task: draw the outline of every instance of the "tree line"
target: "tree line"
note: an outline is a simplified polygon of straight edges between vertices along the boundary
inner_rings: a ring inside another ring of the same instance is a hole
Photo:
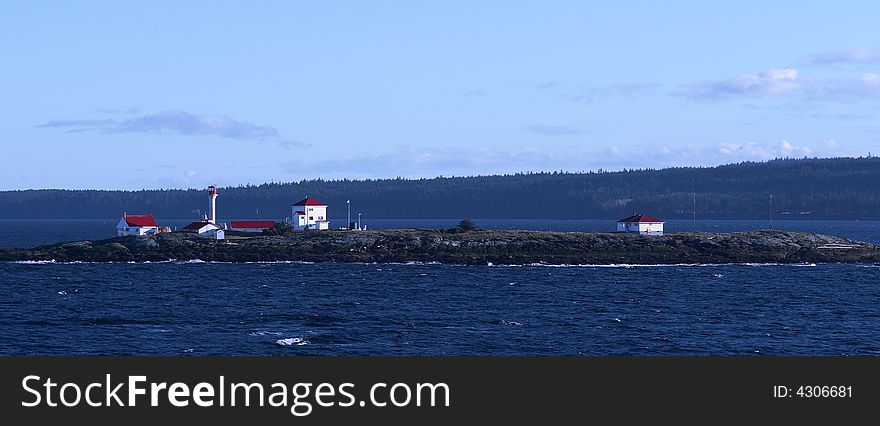
[[[880,219],[880,157],[818,159],[780,159],[763,162],[746,162],[713,167],[681,167],[581,173],[551,172],[482,176],[425,178],[421,179],[313,180],[220,188],[218,211],[221,219],[282,219],[290,214],[290,205],[307,195],[329,204],[329,216],[336,220],[346,218],[346,200],[351,200],[353,216],[360,212],[370,218],[403,218],[616,219],[636,213],[646,213],[664,219],[690,219],[696,213],[697,219],[765,219],[772,213],[775,219]],[[124,213],[150,213],[165,219],[195,217],[207,209],[207,196],[204,189],[121,191],[44,189],[0,192],[0,218],[11,219],[33,218],[40,219],[115,218]]]

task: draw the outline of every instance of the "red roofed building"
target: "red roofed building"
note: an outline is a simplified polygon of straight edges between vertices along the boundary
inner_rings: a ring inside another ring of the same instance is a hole
[[[293,205],[294,206],[322,206],[326,207],[327,205],[311,197],[306,197],[305,199],[301,200]]]
[[[230,221],[230,229],[235,231],[250,232],[262,232],[263,230],[271,228],[275,226],[276,222],[270,220],[268,221],[263,220],[259,221]]]
[[[225,231],[209,220],[205,220],[191,223],[183,228],[181,229],[186,232],[191,232],[221,240],[225,238]]]
[[[146,235],[158,233],[158,226],[152,215],[146,214],[124,214],[117,226],[117,236],[142,235]]]
[[[620,220],[616,223],[618,224],[617,228],[619,232],[629,232],[638,233],[642,235],[663,235],[664,222],[650,215],[638,214]]]
[[[329,229],[329,221],[327,215],[327,205],[311,197],[307,197],[292,205],[291,224],[296,230],[303,230],[307,229],[324,230]]]

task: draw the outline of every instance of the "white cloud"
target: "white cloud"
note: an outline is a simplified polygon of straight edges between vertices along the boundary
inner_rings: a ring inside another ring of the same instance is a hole
[[[823,79],[811,79],[800,75],[796,69],[775,69],[756,74],[746,74],[723,80],[691,83],[685,90],[675,94],[693,99],[714,100],[737,98],[766,98],[796,96],[805,101],[829,101],[846,102],[880,98],[880,74],[866,73],[861,76]]]
[[[777,144],[747,143],[723,143],[719,145],[718,150],[721,160],[728,159],[728,162],[741,161],[747,160],[760,161],[783,157],[795,157],[812,156],[817,152],[814,148],[807,146],[798,146],[793,144],[784,138]],[[834,155],[833,151],[826,149],[819,150],[825,155]],[[825,148],[828,148],[828,144],[824,144]]]
[[[790,68],[784,69],[772,69],[756,74],[745,74],[722,80],[692,83],[687,89],[679,94],[696,99],[721,99],[735,97],[772,97],[786,95],[807,87],[808,81],[799,75],[797,70]]]
[[[781,142],[781,150],[787,155],[799,155],[808,156],[813,154],[813,149],[807,146],[801,146],[799,147],[792,144],[787,140],[783,139]]]
[[[840,147],[840,144],[833,139],[827,139],[823,141],[823,145],[828,149],[834,150]]]
[[[741,159],[744,160],[752,160],[773,158],[771,151],[764,146],[754,143],[739,144],[735,143],[721,143],[717,151],[723,156]]]
[[[870,64],[880,62],[880,49],[862,48],[854,48],[850,49],[842,49],[818,53],[809,56],[800,61],[803,63],[813,65],[857,64]]]

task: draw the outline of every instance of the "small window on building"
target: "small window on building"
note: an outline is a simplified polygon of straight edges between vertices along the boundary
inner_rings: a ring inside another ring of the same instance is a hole
[[[314,220],[314,217],[313,216],[309,216],[309,220]]]

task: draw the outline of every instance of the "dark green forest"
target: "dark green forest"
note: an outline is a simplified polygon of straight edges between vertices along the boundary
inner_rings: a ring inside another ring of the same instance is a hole
[[[696,206],[697,219],[764,219],[771,213],[770,198],[772,193],[772,214],[778,219],[880,219],[880,157],[861,158],[799,159],[780,159],[764,162],[749,162],[713,167],[693,167],[576,173],[553,172],[471,177],[442,177],[426,179],[319,180],[221,188],[218,206],[220,219],[283,218],[290,214],[289,205],[309,195],[328,204],[330,218],[345,219],[347,198],[351,200],[353,213],[361,212],[370,218],[489,218],[616,219],[636,212],[647,213],[663,219],[690,219]],[[206,208],[207,198],[203,189],[123,191],[46,189],[0,192],[0,219],[116,218],[122,213],[150,213],[165,219],[194,217]]]

